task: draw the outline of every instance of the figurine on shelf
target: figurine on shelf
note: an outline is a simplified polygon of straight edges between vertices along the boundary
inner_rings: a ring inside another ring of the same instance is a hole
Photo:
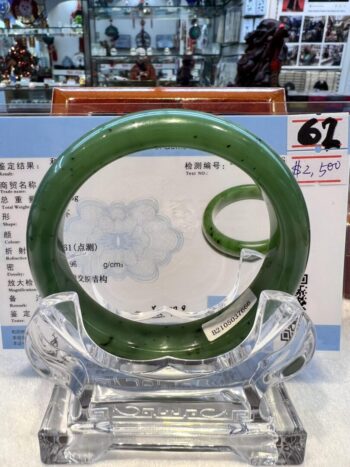
[[[35,0],[13,0],[11,7],[11,11],[15,19],[17,19],[24,25],[32,25],[40,18],[38,5]]]
[[[185,55],[182,60],[182,65],[179,69],[177,73],[177,77],[176,81],[178,85],[186,87],[193,86],[193,78],[192,71],[195,65],[195,61],[191,55]]]
[[[248,34],[246,38],[247,47],[244,54],[239,60],[237,64],[237,73],[235,81],[235,86],[250,87],[254,86],[263,87],[279,86],[279,76],[282,64],[288,51],[284,41],[288,36],[288,32],[284,24],[276,20],[270,19],[265,19],[260,22],[256,30]]]
[[[156,77],[156,72],[148,56],[147,58],[145,51],[144,54],[139,55],[136,62],[130,71],[130,79],[134,81],[155,81],[157,76]]]
[[[17,81],[17,75],[15,73],[15,68],[13,67],[11,67],[10,71],[9,78],[11,85],[16,85]]]
[[[78,52],[74,54],[72,58],[74,66],[77,69],[84,69],[84,65],[85,61],[84,54],[80,52]]]

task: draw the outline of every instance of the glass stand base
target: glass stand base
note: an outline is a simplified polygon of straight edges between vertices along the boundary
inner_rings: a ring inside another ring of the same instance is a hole
[[[109,451],[128,450],[226,451],[252,465],[295,465],[303,463],[306,440],[306,433],[282,383],[269,388],[262,398],[251,386],[237,388],[223,387],[219,389],[205,388],[195,389],[191,387],[188,391],[164,390],[136,388],[134,394],[129,390],[127,394],[122,388],[108,388],[97,385],[86,387],[82,395],[78,398],[67,388],[56,385],[39,432],[41,458],[44,463],[57,464],[94,463]]]

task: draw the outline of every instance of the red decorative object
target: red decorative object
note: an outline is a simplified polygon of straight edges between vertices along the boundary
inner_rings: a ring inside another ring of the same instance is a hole
[[[52,115],[61,115],[112,114],[121,115],[132,112],[163,108],[174,108],[189,109],[221,115],[244,114],[285,114],[287,110],[284,89],[262,88],[254,89],[240,88],[205,88],[193,87],[189,88],[183,87],[164,87],[98,88],[67,87],[53,89],[52,108]]]
[[[15,75],[16,79],[19,80],[22,78],[31,78],[36,72],[37,63],[37,59],[28,51],[25,41],[21,39],[18,39],[15,45],[12,46],[5,58],[5,63],[3,76],[8,79],[11,75]]]
[[[156,72],[151,62],[148,57],[139,57],[134,65],[130,71],[130,79],[137,81],[155,81],[157,76],[156,77]]]
[[[257,28],[246,36],[246,42],[247,46],[244,54],[237,63],[237,75],[235,81],[236,86],[245,87],[279,87],[278,79],[283,59],[287,51],[285,40],[288,36],[288,31],[284,24],[274,19],[265,19],[260,22]]]

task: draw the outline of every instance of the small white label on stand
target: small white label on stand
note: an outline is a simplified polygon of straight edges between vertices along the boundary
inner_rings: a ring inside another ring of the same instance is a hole
[[[234,305],[214,319],[203,324],[202,328],[209,342],[210,341],[214,341],[230,330],[243,319],[256,302],[257,298],[251,290],[247,289],[237,300]]]
[[[348,114],[344,113],[323,114],[292,115],[288,116],[288,133],[287,150],[292,151],[317,150],[315,151],[327,150],[346,149],[348,146]]]

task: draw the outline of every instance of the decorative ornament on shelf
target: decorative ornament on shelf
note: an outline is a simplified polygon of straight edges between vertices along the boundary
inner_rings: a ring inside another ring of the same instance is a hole
[[[10,5],[8,0],[0,0],[0,20],[2,20],[5,24],[6,27],[9,27],[9,21]]]
[[[55,47],[54,42],[55,38],[51,36],[45,35],[42,38],[43,42],[47,45],[50,61],[51,67],[54,61],[55,63],[58,59],[57,55],[57,51]]]
[[[178,85],[185,87],[193,86],[193,78],[192,71],[195,65],[195,61],[191,55],[185,55],[182,60],[182,65],[179,69],[177,73],[177,76],[176,81]]]
[[[235,81],[235,86],[248,87],[256,86],[263,87],[279,87],[279,75],[284,57],[288,52],[285,40],[289,34],[284,24],[274,19],[266,19],[261,21],[255,31],[249,33],[246,37],[246,41],[247,47],[244,54],[239,60],[237,64],[237,75]]]
[[[136,55],[138,55],[140,57],[145,57],[146,55],[146,50],[144,48],[140,47],[139,46],[136,50]]]
[[[14,75],[16,81],[20,81],[23,78],[30,78],[36,74],[37,68],[37,58],[32,55],[28,50],[24,39],[17,39],[15,45],[12,46],[5,58],[5,66],[4,75],[7,79]]]
[[[141,14],[145,15],[149,15],[151,14],[151,10],[150,6],[148,2],[144,0],[140,0],[137,6],[137,8]]]
[[[141,23],[141,30],[136,36],[136,45],[137,47],[141,47],[145,49],[148,49],[151,45],[151,36],[144,30],[145,22],[142,18],[140,25]]]
[[[192,25],[189,30],[189,35],[192,40],[198,40],[201,35],[201,29],[199,25],[198,24],[198,20],[197,18],[193,18],[191,22]]]
[[[129,0],[125,0],[124,2],[124,6],[123,11],[124,15],[130,15],[131,11],[131,9],[129,5]]]
[[[136,62],[130,71],[130,79],[134,81],[155,81],[157,77],[156,72],[150,60],[146,55],[146,51],[142,48],[143,52],[137,50],[138,56]]]
[[[66,69],[69,69],[74,68],[74,64],[73,60],[69,56],[65,56],[62,61],[61,66]]]
[[[16,76],[14,67],[11,67],[9,77],[10,82],[12,85],[16,85],[17,81],[17,77]]]
[[[118,40],[119,36],[119,32],[118,28],[113,25],[113,21],[114,20],[110,19],[110,24],[105,30],[105,35],[109,38],[111,42],[114,42]]]
[[[0,56],[0,85],[3,79],[3,75],[5,68],[5,62],[4,57]]]
[[[193,52],[197,45],[197,41],[199,38],[201,34],[201,29],[199,25],[198,26],[198,21],[196,17],[191,20],[192,25],[189,29],[188,34],[188,48]]]
[[[110,51],[111,47],[109,42],[107,41],[100,41],[100,51],[99,55],[102,56],[110,56]]]
[[[83,14],[80,0],[78,0],[76,8],[72,13],[71,16],[71,22],[73,26],[77,26],[81,27],[83,23]]]
[[[15,19],[20,21],[23,25],[28,26],[34,25],[40,21],[40,19],[43,19],[43,14],[40,14],[38,4],[35,0],[13,0],[11,7],[11,11]]]
[[[35,49],[36,45],[36,39],[34,35],[30,35],[28,38],[28,47],[34,49]]]
[[[78,52],[73,55],[72,60],[75,68],[78,69],[82,69],[84,68],[85,58],[83,53],[79,52]]]
[[[202,52],[207,49],[207,48],[209,44],[209,30],[210,20],[207,18],[205,18],[201,21],[203,21],[201,28],[200,40],[198,45]]]

